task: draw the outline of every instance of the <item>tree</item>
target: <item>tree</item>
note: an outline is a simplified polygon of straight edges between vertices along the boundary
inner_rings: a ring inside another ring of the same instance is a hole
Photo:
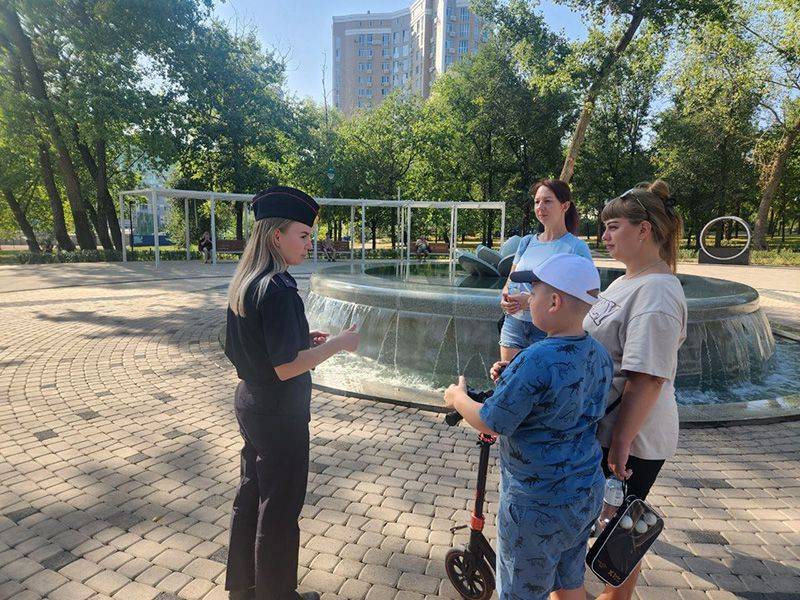
[[[574,70],[577,77],[576,84],[584,90],[579,117],[573,133],[559,178],[567,182],[571,180],[590,120],[598,99],[605,87],[616,63],[621,59],[643,23],[649,22],[658,30],[666,32],[678,22],[687,25],[710,18],[723,18],[729,0],[564,0],[562,3],[583,13],[598,28],[602,26],[609,32],[599,50],[582,68]],[[479,0],[478,9],[495,22],[503,24],[506,30],[511,33],[515,42],[525,43],[526,37],[539,35],[540,28],[531,29],[518,26],[527,21],[519,17],[530,11],[527,0],[510,0],[502,4],[495,0]]]
[[[26,87],[38,106],[38,115],[48,132],[57,151],[59,168],[66,187],[78,243],[82,249],[95,249],[96,245],[86,214],[86,209],[81,191],[79,178],[70,154],[66,139],[56,118],[46,86],[42,70],[34,53],[30,37],[23,28],[16,9],[2,2],[0,6],[0,14],[5,36],[13,46],[13,52],[17,53],[24,68],[27,79]]]
[[[755,0],[750,18],[742,17],[740,22],[752,42],[757,45],[762,64],[759,70],[768,92],[760,103],[766,114],[780,135],[780,140],[769,155],[762,161],[761,184],[762,190],[757,212],[754,235],[754,246],[765,250],[768,219],[771,205],[779,188],[787,161],[800,136],[800,24],[800,6],[795,0]]]
[[[687,236],[693,233],[697,236],[708,219],[725,214],[746,215],[756,182],[756,173],[751,157],[758,133],[756,115],[763,88],[758,78],[755,46],[743,38],[735,27],[710,23],[681,37],[679,59],[672,76],[674,87],[672,106],[663,111],[656,125],[657,136],[654,142],[654,160],[660,176],[668,180],[675,193],[687,222]]]
[[[342,122],[337,131],[337,144],[333,159],[337,182],[336,189],[343,197],[392,200],[396,197],[398,187],[409,172],[415,160],[420,156],[422,145],[419,133],[423,123],[420,99],[395,92],[386,98],[379,106],[371,110],[359,112],[348,120]],[[376,245],[377,231],[382,225],[391,224],[394,232],[395,212],[394,208],[371,208],[368,214],[368,220],[371,231],[373,249]]]
[[[659,79],[665,62],[666,46],[664,39],[649,29],[629,46],[628,52],[614,67],[610,76],[608,89],[598,100],[591,124],[588,128],[583,151],[579,157],[573,185],[574,195],[583,206],[585,212],[592,211],[599,217],[605,202],[641,181],[652,179],[653,173],[646,136],[652,124],[652,105],[660,90]],[[599,222],[596,231],[599,240],[601,229]]]
[[[281,154],[281,141],[289,130],[290,107],[282,97],[281,87],[284,77],[284,65],[274,53],[263,51],[254,33],[232,33],[216,21],[198,35],[193,54],[179,58],[180,63],[175,71],[180,80],[183,95],[179,108],[183,113],[183,129],[184,141],[179,160],[179,180],[181,186],[238,193],[251,193],[275,183]],[[236,202],[236,239],[243,239],[243,203]]]

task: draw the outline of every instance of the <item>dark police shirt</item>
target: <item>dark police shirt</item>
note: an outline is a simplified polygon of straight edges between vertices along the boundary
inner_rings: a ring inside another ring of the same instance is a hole
[[[252,281],[245,298],[245,316],[238,316],[228,307],[225,353],[236,368],[237,374],[247,385],[247,392],[237,396],[237,408],[263,412],[273,412],[285,414],[308,414],[311,394],[311,374],[307,372],[282,382],[276,374],[274,367],[291,362],[296,358],[299,352],[310,347],[309,326],[305,316],[303,303],[298,293],[296,282],[292,276],[284,272],[273,276],[263,297],[257,306],[255,299],[256,286],[263,276]]]

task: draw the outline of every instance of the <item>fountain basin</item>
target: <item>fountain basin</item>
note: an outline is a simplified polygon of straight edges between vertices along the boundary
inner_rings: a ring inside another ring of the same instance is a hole
[[[307,308],[313,327],[334,331],[357,322],[363,335],[358,354],[379,364],[410,371],[438,387],[461,373],[472,379],[486,381],[487,368],[498,358],[499,291],[505,280],[465,274],[446,265],[383,264],[367,267],[364,271],[350,266],[332,267],[312,276]],[[686,341],[680,349],[676,383],[680,386],[710,387],[734,385],[757,380],[762,376],[775,350],[775,342],[755,289],[739,283],[690,275],[679,275],[687,300],[689,315]],[[617,269],[600,269],[603,289],[624,271]]]

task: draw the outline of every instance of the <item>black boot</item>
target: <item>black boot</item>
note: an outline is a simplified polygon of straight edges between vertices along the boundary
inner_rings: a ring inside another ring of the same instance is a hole
[[[303,593],[297,593],[297,600],[320,600],[320,594],[316,592],[305,592]]]
[[[237,590],[229,591],[229,600],[255,600],[255,588],[251,588],[246,590]]]

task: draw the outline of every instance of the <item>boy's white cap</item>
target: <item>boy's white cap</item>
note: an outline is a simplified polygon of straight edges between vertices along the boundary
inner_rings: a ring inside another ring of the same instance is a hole
[[[592,305],[598,301],[597,297],[588,292],[598,293],[600,288],[600,277],[597,269],[591,260],[574,254],[561,253],[553,255],[538,265],[535,269],[528,271],[513,271],[509,278],[516,283],[528,283],[543,282],[582,301]]]

